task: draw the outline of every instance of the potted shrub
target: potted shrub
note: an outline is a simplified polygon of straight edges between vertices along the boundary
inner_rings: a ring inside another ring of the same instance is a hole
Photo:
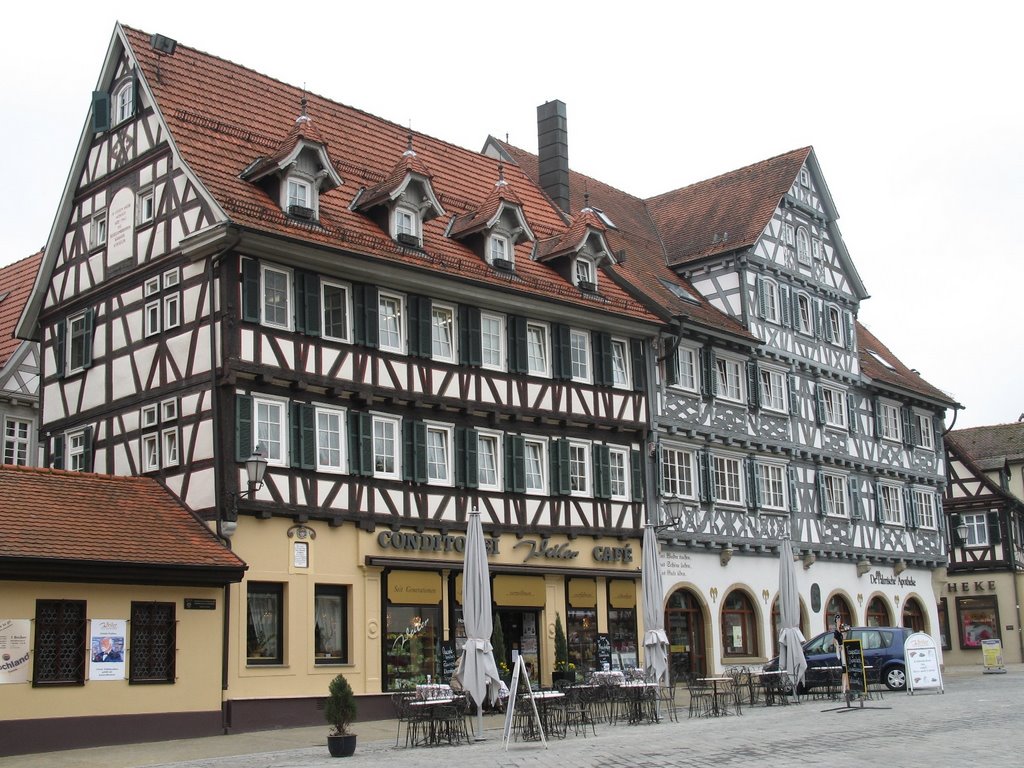
[[[326,721],[333,726],[333,730],[328,736],[328,745],[331,756],[336,757],[345,757],[353,755],[356,745],[356,735],[349,732],[349,727],[356,715],[357,709],[354,695],[351,687],[343,674],[338,674],[331,682],[329,686],[329,694],[326,701],[324,712]]]
[[[575,665],[568,661],[568,651],[567,642],[560,615],[556,612],[555,633],[554,640],[555,662],[552,677],[552,682],[554,686],[561,682],[571,683],[575,682]]]

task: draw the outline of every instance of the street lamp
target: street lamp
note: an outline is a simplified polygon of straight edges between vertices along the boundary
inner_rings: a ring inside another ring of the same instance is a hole
[[[236,492],[231,491],[227,492],[230,503],[225,511],[224,518],[221,523],[221,533],[229,539],[237,529],[238,509],[237,503],[239,497],[250,498],[263,487],[263,482],[268,462],[260,446],[257,445],[248,459],[244,462],[247,478],[247,490]]]
[[[662,517],[663,521],[667,516],[667,521],[653,526],[656,533],[673,528],[679,529],[683,521],[684,507],[682,502],[675,501],[673,502],[663,502],[662,506],[663,512]]]
[[[969,528],[966,522],[962,517],[958,517],[958,522],[955,528],[959,541],[960,546],[964,546],[966,542]]]

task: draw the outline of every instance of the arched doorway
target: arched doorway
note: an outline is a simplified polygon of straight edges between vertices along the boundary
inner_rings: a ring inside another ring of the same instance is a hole
[[[891,626],[890,614],[887,606],[884,600],[881,596],[876,595],[869,603],[867,607],[866,618],[867,626]]]
[[[758,641],[756,629],[756,616],[751,599],[738,588],[728,594],[722,604],[721,625],[722,648],[724,656],[756,656],[758,652]]]
[[[685,589],[675,590],[668,600],[665,615],[665,622],[670,648],[670,665],[673,681],[677,681],[707,675],[704,619],[699,600],[695,594]]]
[[[902,622],[903,626],[911,629],[915,632],[926,632],[926,626],[924,610],[920,602],[915,597],[909,597],[904,603]]]
[[[852,610],[847,600],[841,594],[834,594],[829,600],[826,610],[826,629],[832,628],[835,615],[839,615],[843,624],[852,626],[854,623]]]

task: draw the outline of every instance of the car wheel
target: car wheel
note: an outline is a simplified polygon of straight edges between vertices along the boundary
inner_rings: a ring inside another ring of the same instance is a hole
[[[894,667],[886,673],[885,679],[885,683],[888,689],[893,690],[903,690],[906,686],[906,677],[905,670],[901,667]]]

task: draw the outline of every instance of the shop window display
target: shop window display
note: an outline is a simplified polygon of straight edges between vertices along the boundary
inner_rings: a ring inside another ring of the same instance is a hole
[[[438,676],[440,663],[438,627],[440,623],[440,606],[389,605],[387,609],[387,626],[385,640],[385,685],[387,690],[411,688],[418,684],[424,684]]]
[[[964,649],[981,649],[983,640],[1000,639],[998,610],[995,597],[978,597],[976,598],[957,598],[957,609],[960,639],[960,646]]]

